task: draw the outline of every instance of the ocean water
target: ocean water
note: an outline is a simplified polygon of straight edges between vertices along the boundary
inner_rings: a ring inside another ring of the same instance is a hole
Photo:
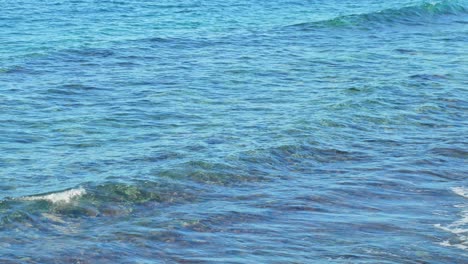
[[[468,91],[468,1],[433,0],[351,0],[203,1],[199,0],[65,1],[0,0],[0,263],[468,263]]]

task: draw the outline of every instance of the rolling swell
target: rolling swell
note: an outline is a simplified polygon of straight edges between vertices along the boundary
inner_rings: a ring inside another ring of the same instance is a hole
[[[339,16],[332,19],[310,22],[296,24],[291,26],[306,30],[310,29],[331,28],[361,28],[365,29],[374,27],[387,26],[397,24],[410,25],[423,25],[433,21],[438,18],[450,15],[459,15],[468,13],[468,9],[464,5],[457,1],[441,1],[443,2],[431,3],[425,3],[420,5],[410,6],[394,9],[387,9],[375,12],[360,14],[355,14]]]
[[[162,205],[166,206],[178,204],[193,203],[201,196],[205,196],[213,190],[224,190],[237,186],[242,186],[265,183],[280,180],[294,171],[310,171],[312,166],[345,163],[352,161],[358,162],[368,158],[367,154],[363,152],[342,150],[331,146],[323,146],[312,143],[296,143],[243,152],[222,162],[194,160],[180,163],[170,170],[156,170],[150,173],[158,178],[152,181],[135,180],[130,183],[123,183],[111,181],[100,183],[85,183],[74,188],[52,192],[0,200],[0,229],[20,223],[24,226],[33,226],[36,221],[48,218],[61,219],[70,218],[124,216],[133,213],[141,208],[152,208]]]

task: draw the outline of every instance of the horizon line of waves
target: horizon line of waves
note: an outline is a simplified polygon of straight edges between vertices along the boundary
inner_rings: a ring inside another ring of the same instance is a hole
[[[459,215],[458,213],[459,218],[453,222],[445,226],[438,224],[434,225],[435,227],[450,233],[454,236],[448,240],[441,241],[439,245],[450,247],[454,247],[468,252],[468,204],[466,200],[468,197],[468,188],[464,187],[455,187],[451,189],[453,193],[465,199],[463,203],[453,206],[460,209]]]
[[[326,28],[371,28],[374,26],[393,24],[416,25],[423,25],[429,22],[433,22],[435,18],[450,15],[468,14],[468,7],[466,7],[458,1],[443,1],[435,3],[427,2],[420,5],[407,6],[400,8],[386,9],[374,12],[358,14],[343,15],[331,19],[300,23],[292,25],[286,26],[286,28],[299,28],[307,30]],[[461,23],[464,21],[458,21]]]

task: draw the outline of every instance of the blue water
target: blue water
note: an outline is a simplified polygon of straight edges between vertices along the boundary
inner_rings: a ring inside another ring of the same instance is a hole
[[[0,0],[0,263],[468,263],[468,91],[468,1],[430,0],[333,0],[224,1],[168,0],[97,1],[89,0],[62,1]]]

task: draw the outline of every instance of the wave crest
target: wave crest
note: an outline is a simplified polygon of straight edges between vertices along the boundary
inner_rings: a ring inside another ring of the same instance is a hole
[[[468,189],[463,187],[455,187],[451,189],[453,190],[452,191],[456,194],[465,198],[468,198]]]
[[[78,187],[80,188],[66,190],[61,192],[51,193],[43,195],[27,196],[19,198],[19,200],[30,201],[44,200],[47,201],[54,203],[69,203],[74,199],[82,196],[86,194],[86,190],[82,187]]]
[[[439,16],[464,14],[468,13],[468,8],[456,1],[440,1],[442,2],[433,3],[427,2],[420,5],[403,7],[396,9],[387,9],[375,12],[339,16],[332,19],[303,23],[292,25],[292,27],[298,27],[304,29],[310,29],[334,27],[370,27],[378,25],[395,24],[418,25],[433,21],[434,18]]]
[[[149,181],[137,181],[125,184],[116,182],[94,183],[85,183],[84,186],[57,192],[12,198],[8,198],[0,201],[0,230],[3,228],[11,228],[19,223],[29,222],[27,225],[33,225],[40,224],[41,220],[45,223],[55,217],[59,218],[65,221],[70,218],[112,216],[122,216],[127,215],[135,209],[142,208],[153,208],[161,204],[169,205],[179,203],[190,203],[196,199],[198,191],[202,191],[192,186],[189,188],[184,184],[174,183],[174,181],[166,181],[161,179],[155,182]]]
[[[459,214],[459,219],[448,225],[444,226],[437,224],[435,226],[440,229],[450,233],[454,235],[452,239],[441,242],[440,244],[444,246],[453,247],[463,250],[468,250],[468,204],[464,203],[454,206],[461,209],[461,211]],[[468,199],[468,189],[464,187],[455,187],[451,189],[455,194]]]

